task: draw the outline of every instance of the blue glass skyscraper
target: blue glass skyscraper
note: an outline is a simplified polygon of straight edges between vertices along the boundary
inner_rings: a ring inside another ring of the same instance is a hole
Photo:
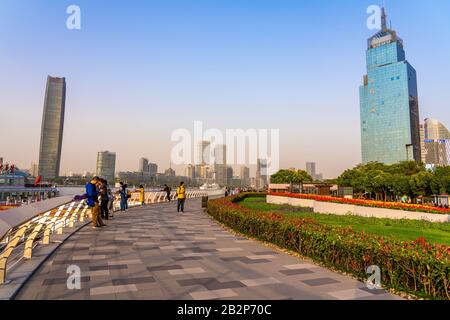
[[[382,9],[382,30],[368,40],[368,49],[366,53],[367,65],[367,73],[364,77],[364,84],[360,88],[360,106],[361,128],[362,160],[364,164],[371,162],[379,162],[387,164],[391,164],[403,161],[421,161],[417,81],[415,69],[406,60],[403,42],[397,35],[395,31],[387,28],[385,11]]]

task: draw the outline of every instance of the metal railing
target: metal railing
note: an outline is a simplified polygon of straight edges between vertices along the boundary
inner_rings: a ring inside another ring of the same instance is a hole
[[[86,219],[91,217],[90,212],[85,200],[79,201],[72,201],[61,204],[52,209],[43,211],[42,213],[32,213],[25,212],[27,206],[16,209],[5,211],[0,215],[0,285],[5,284],[7,280],[6,276],[8,271],[16,264],[24,259],[31,259],[33,255],[33,250],[38,244],[49,245],[52,235],[56,234],[61,235],[65,227],[73,228],[77,222],[85,222]],[[145,204],[159,203],[167,201],[167,194],[164,192],[145,192]],[[128,200],[128,207],[140,206],[139,193],[134,192]],[[206,192],[194,190],[186,192],[186,198],[197,198],[206,195]],[[120,208],[120,197],[116,197],[113,203],[115,209]],[[172,192],[171,200],[175,199],[176,195]]]

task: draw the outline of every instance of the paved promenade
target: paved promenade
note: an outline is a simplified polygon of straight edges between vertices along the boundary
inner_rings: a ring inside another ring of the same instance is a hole
[[[297,299],[399,299],[383,290],[369,290],[360,282],[265,246],[257,242],[234,236],[212,220],[203,212],[198,199],[186,202],[186,212],[180,215],[176,213],[175,203],[150,205],[132,209],[126,214],[117,213],[115,219],[109,222],[107,227],[97,231],[88,226],[75,234],[54,253],[35,274],[19,293],[16,299]],[[66,283],[68,275],[66,271],[71,264],[81,267],[81,290],[68,290]]]

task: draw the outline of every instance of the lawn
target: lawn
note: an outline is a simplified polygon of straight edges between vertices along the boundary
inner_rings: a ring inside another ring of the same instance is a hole
[[[341,216],[329,214],[319,214],[311,212],[308,208],[302,208],[285,205],[281,205],[267,204],[265,198],[261,197],[249,197],[238,203],[241,205],[248,208],[260,211],[267,211],[281,213],[288,217],[297,218],[313,218],[320,223],[336,226],[350,226],[356,231],[364,231],[368,233],[394,238],[406,241],[415,240],[420,237],[424,237],[429,242],[450,245],[450,223],[433,223],[424,221],[406,220],[397,220],[374,218],[370,218],[355,216]]]

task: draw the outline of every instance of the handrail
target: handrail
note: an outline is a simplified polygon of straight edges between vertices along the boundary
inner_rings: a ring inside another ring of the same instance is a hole
[[[46,245],[50,244],[50,239],[52,234],[62,234],[64,228],[74,226],[76,222],[84,222],[85,218],[88,213],[88,207],[85,200],[75,201],[70,197],[60,197],[38,203],[5,211],[0,214],[0,285],[6,283],[6,279],[8,267],[8,262],[12,255],[19,246],[24,245],[22,257],[30,260],[33,256],[33,250],[36,246],[38,241],[42,239],[39,244]],[[166,202],[166,192],[145,192],[145,204]],[[186,190],[186,198],[195,198],[207,195],[207,192],[200,190]],[[133,192],[129,201],[129,207],[133,207],[141,205],[138,192]],[[120,207],[120,196],[116,196],[113,204],[115,208]],[[171,200],[175,199],[176,194],[171,192]]]

